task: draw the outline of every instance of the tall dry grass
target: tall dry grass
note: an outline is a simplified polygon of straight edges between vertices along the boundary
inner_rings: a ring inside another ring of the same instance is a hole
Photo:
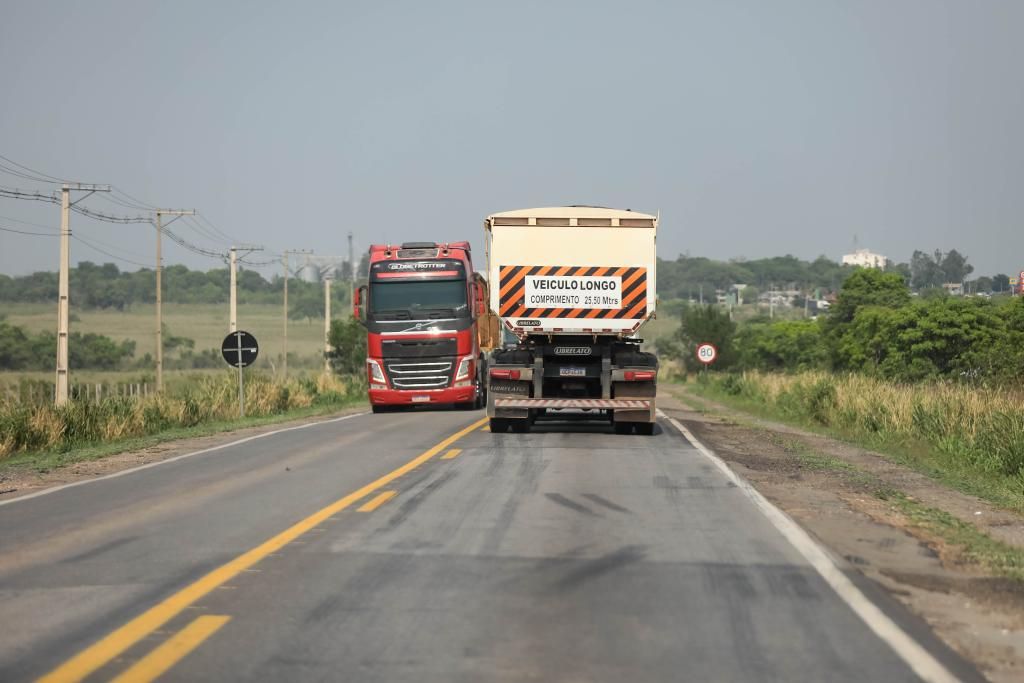
[[[108,397],[99,402],[73,401],[64,406],[9,403],[0,405],[0,458],[22,451],[64,451],[84,445],[111,442],[126,438],[150,435],[169,429],[192,427],[206,423],[236,419],[238,412],[237,374],[228,372],[222,375],[200,377],[173,395],[154,395],[142,398]],[[285,382],[278,382],[261,373],[247,373],[245,384],[246,416],[262,417],[317,405],[343,405],[361,396],[363,389],[357,381],[333,376],[291,379]]]
[[[863,436],[920,441],[978,471],[1016,478],[1024,485],[1024,394],[949,383],[904,385],[857,375],[834,375],[822,372],[779,374],[749,372],[713,379],[719,390],[762,404],[787,416]]]

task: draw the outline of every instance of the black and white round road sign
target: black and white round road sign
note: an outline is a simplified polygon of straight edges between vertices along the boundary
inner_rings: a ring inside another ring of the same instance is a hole
[[[258,343],[254,336],[244,331],[237,331],[228,334],[222,344],[222,354],[226,362],[233,367],[247,367],[255,361],[258,355]]]

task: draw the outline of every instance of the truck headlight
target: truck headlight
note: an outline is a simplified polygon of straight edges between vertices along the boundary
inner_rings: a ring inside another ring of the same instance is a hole
[[[460,360],[460,362],[456,372],[455,381],[458,381],[470,378],[473,374],[474,370],[473,363],[473,356],[466,356]]]
[[[367,359],[368,380],[373,384],[381,384],[386,385],[386,381],[381,367],[379,363],[372,359]]]

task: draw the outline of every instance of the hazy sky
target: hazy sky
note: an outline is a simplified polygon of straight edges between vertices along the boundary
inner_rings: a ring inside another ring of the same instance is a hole
[[[671,259],[681,252],[718,258],[782,255],[838,257],[858,244],[905,262],[913,249],[961,249],[982,275],[1024,268],[1024,1],[976,0],[613,2],[320,3],[210,2],[8,2],[0,14],[0,154],[51,175],[111,184],[149,203],[198,209],[226,234],[273,249],[310,248],[322,254],[344,254],[346,231],[354,231],[357,252],[375,241],[471,239],[480,246],[483,218],[492,211],[557,204],[596,204],[662,213],[659,254]],[[18,274],[57,267],[57,240],[0,232],[0,272]],[[72,215],[74,231],[118,248],[123,258],[150,263],[154,244],[152,228],[113,226]],[[40,231],[10,218],[51,226],[60,224],[57,206],[0,198],[0,227]],[[219,263],[167,243],[165,260],[206,268]],[[181,222],[171,228],[208,250],[225,248]],[[111,261],[73,241],[73,260]],[[0,186],[27,188],[44,186],[0,173]],[[95,196],[84,203],[99,210],[134,213]]]

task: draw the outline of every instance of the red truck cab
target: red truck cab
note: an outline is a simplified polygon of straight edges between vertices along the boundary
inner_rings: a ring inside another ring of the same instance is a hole
[[[482,278],[474,274],[469,242],[442,243],[416,242],[399,245],[374,245],[370,246],[368,282],[359,291],[354,302],[355,316],[367,327],[367,369],[369,399],[375,413],[389,408],[419,404],[449,404],[468,409],[481,407],[484,401],[483,358],[477,335],[477,319],[484,312],[485,288]]]

